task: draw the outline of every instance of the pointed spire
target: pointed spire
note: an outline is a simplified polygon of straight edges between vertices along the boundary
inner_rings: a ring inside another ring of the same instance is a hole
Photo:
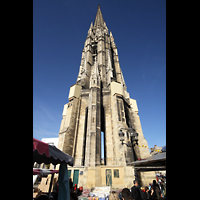
[[[93,23],[92,21],[90,27],[88,31],[88,35],[94,36],[93,35],[92,31],[93,27]]]
[[[101,12],[100,5],[98,5],[98,9],[96,15],[94,24],[94,28],[100,27],[104,27],[104,21],[103,16]]]
[[[113,37],[111,30],[110,32],[110,37]]]
[[[104,26],[106,30],[108,30],[107,26],[104,20]]]
[[[110,32],[110,37],[112,43],[114,40],[114,38],[111,31]]]
[[[92,21],[89,29],[90,30],[91,28],[91,31],[93,27],[93,23]]]

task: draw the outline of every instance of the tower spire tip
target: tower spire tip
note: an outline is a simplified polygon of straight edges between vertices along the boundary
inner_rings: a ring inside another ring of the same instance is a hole
[[[100,5],[99,3],[98,6],[98,7],[95,19],[94,25],[95,29],[97,26],[102,26],[103,28],[104,24],[104,20],[101,12]]]

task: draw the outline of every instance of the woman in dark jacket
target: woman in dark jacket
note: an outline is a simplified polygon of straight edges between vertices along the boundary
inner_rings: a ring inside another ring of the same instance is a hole
[[[153,187],[151,187],[150,200],[156,200],[157,198],[156,192],[155,192]]]

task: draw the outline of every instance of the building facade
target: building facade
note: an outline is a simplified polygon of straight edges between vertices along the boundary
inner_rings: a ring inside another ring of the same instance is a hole
[[[88,189],[92,187],[110,185],[114,188],[129,187],[133,184],[133,180],[135,179],[134,168],[127,164],[137,159],[150,156],[147,142],[143,135],[138,112],[136,100],[130,98],[120,66],[117,48],[111,31],[109,32],[106,24],[103,18],[100,6],[98,8],[94,24],[91,23],[82,53],[81,63],[76,83],[70,87],[69,96],[69,102],[64,106],[59,134],[58,148],[70,155],[74,157],[74,168],[69,167],[69,175],[78,185]],[[143,185],[147,184],[155,178],[155,173],[146,172],[139,175]],[[138,134],[138,143],[133,148],[129,147],[132,143],[129,131],[127,131],[130,127],[135,129]],[[129,146],[121,144],[119,134],[120,129],[126,133],[124,137],[124,143],[129,144]],[[101,142],[103,142],[104,155],[101,155]],[[146,146],[140,149],[139,146]],[[100,139],[103,135],[103,140]]]

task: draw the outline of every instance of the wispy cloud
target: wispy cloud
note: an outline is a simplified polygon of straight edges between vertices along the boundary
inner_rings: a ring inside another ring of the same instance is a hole
[[[48,108],[48,107],[42,105],[38,105],[39,110],[40,108],[39,112],[40,112],[49,120],[53,122],[56,122],[56,120],[53,114],[53,110]]]
[[[162,74],[162,73],[166,72],[164,70],[166,69],[166,65],[164,63],[164,65],[155,71],[154,70],[153,80],[151,84],[151,88],[154,86],[156,81]]]
[[[48,137],[46,138],[51,137],[58,137],[58,132],[54,132],[46,130],[47,129],[42,129],[41,127],[35,128],[34,126],[33,131],[33,137],[39,139],[45,138]]]
[[[34,97],[33,114],[33,137],[40,139],[46,137],[58,137],[59,127],[60,123],[58,119],[56,113],[57,115],[56,111],[51,108],[40,99]]]

